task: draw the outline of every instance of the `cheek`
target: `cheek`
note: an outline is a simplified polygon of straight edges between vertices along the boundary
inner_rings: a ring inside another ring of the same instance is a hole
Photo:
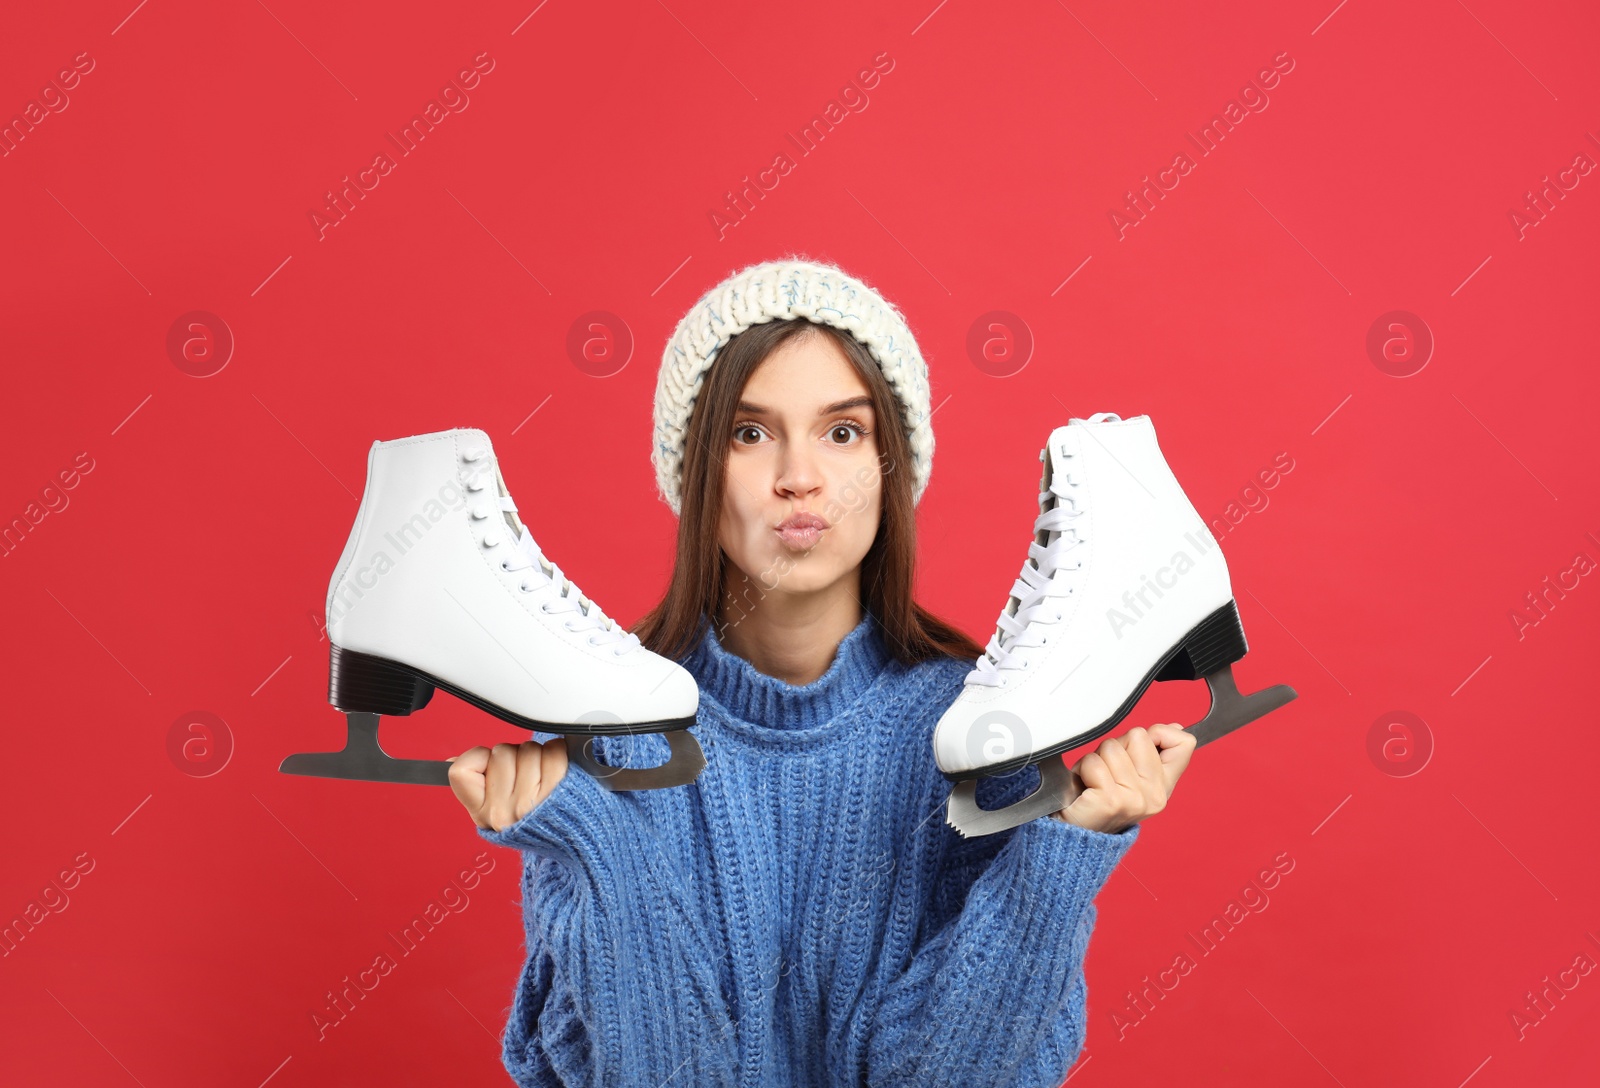
[[[741,481],[737,476],[730,472],[724,494],[718,537],[724,549],[732,556],[742,555],[758,542],[759,534],[764,522],[749,489],[748,481]]]
[[[841,516],[834,522],[837,543],[850,553],[864,555],[876,537],[881,517],[881,495],[879,491],[859,488],[847,493],[842,493],[835,501]]]

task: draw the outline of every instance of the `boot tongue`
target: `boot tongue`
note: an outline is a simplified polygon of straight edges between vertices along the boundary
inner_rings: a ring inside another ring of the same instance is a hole
[[[540,557],[540,553],[531,535],[524,526],[516,524],[511,513],[507,512],[506,516],[507,530],[513,548],[525,557],[531,562],[537,563]]]
[[[549,577],[556,579],[558,569],[553,561],[544,556],[530,532],[517,516],[516,508],[502,477],[496,467],[495,476],[496,492],[508,535],[514,548],[530,562],[536,565]],[[595,608],[594,603],[576,592],[575,588],[563,572],[559,577],[558,592],[561,596],[577,601],[582,616],[589,617]]]
[[[536,551],[531,535],[525,526],[521,524],[513,509],[503,509],[503,516],[508,534],[516,548],[533,558]]]
[[[513,548],[531,563],[535,565],[548,576],[554,577],[554,563],[543,556],[531,533],[518,517],[514,503],[504,488],[503,481],[497,479],[502,517]],[[566,597],[570,583],[563,581],[557,592]]]
[[[579,593],[569,578],[557,566],[554,562],[544,555],[525,526],[511,529],[510,524],[514,516],[508,511],[506,516],[514,547],[530,562],[537,565],[546,575],[558,583],[558,594],[577,603],[581,614],[588,618],[598,609],[593,601]]]

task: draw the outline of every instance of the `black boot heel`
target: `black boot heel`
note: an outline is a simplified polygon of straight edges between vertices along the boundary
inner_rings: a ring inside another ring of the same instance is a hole
[[[336,752],[301,753],[287,756],[278,768],[284,773],[326,778],[449,786],[450,761],[397,759],[384,752],[378,740],[380,715],[408,715],[429,703],[436,685],[388,659],[330,645],[329,703],[345,713],[347,724],[346,748]]]
[[[341,711],[394,715],[407,715],[426,706],[433,695],[434,685],[407,669],[383,658],[330,645],[329,702]]]
[[[1172,657],[1155,677],[1156,681],[1193,680],[1204,678],[1241,659],[1249,651],[1235,602],[1231,600],[1195,627],[1186,638],[1183,647]]]
[[[1241,694],[1233,675],[1233,665],[1247,653],[1248,648],[1235,602],[1231,600],[1195,627],[1185,639],[1183,646],[1160,671],[1156,680],[1206,680],[1212,704],[1203,720],[1187,728],[1201,746],[1294,700],[1298,695],[1291,686],[1279,684],[1248,695]]]

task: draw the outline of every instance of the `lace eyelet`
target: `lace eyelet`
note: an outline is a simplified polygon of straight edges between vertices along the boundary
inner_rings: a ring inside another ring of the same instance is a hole
[[[503,571],[509,572],[510,569],[506,560],[502,560],[500,566]]]
[[[525,582],[524,582],[519,585],[520,591],[526,593],[532,591],[532,587]]]
[[[575,630],[570,620],[564,621],[563,625],[567,631],[571,631]]]
[[[548,607],[548,602],[540,604],[540,610],[542,613],[547,615],[550,614],[550,610]]]

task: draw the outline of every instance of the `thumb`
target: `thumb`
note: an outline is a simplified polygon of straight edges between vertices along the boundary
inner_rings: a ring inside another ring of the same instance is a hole
[[[1194,739],[1194,734],[1174,723],[1161,723],[1150,726],[1148,730],[1160,750],[1160,754],[1164,762],[1172,762],[1183,754],[1182,750]]]

